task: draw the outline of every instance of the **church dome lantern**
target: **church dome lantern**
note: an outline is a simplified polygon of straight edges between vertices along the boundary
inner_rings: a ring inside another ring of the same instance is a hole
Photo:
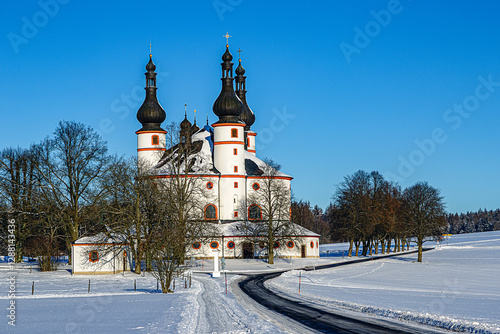
[[[227,43],[226,45],[226,50],[222,57],[223,62],[221,63],[222,69],[222,88],[220,93],[213,105],[213,113],[220,118],[218,123],[239,123],[238,119],[242,111],[242,103],[234,91],[233,82],[233,64],[231,61],[233,57],[229,51]],[[227,33],[226,38],[230,37]]]
[[[144,101],[137,113],[137,120],[144,126],[138,131],[165,131],[161,128],[161,124],[166,118],[166,114],[164,109],[162,108],[157,99],[156,75],[155,71],[156,67],[152,60],[152,56],[150,53],[150,58],[146,68],[147,72],[145,73],[146,79],[146,96]]]

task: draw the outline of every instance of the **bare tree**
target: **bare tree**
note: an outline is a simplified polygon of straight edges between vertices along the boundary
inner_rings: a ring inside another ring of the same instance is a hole
[[[418,248],[418,262],[422,262],[422,246],[425,241],[435,238],[444,232],[447,226],[445,215],[446,215],[444,202],[439,190],[431,186],[426,182],[419,182],[414,185],[404,190],[402,198],[402,216],[407,225],[407,229],[410,235],[416,240]]]
[[[2,228],[2,233],[1,233],[3,244],[7,245],[7,222],[9,218],[16,220],[15,239],[15,262],[21,262],[26,242],[31,232],[30,222],[34,219],[33,217],[36,213],[34,201],[36,197],[36,166],[37,162],[32,150],[19,148],[15,149],[11,148],[6,148],[0,154],[0,217]]]
[[[93,230],[96,220],[91,215],[95,206],[101,199],[106,189],[101,187],[99,181],[107,171],[109,167],[110,158],[107,154],[106,144],[92,128],[76,122],[61,121],[54,133],[54,138],[47,138],[41,144],[36,146],[36,155],[40,162],[37,166],[37,171],[40,176],[40,184],[44,192],[50,192],[50,197],[55,201],[55,205],[62,215],[65,226],[67,248],[85,232],[81,230],[82,225],[86,220],[88,223],[85,227],[90,229],[89,234],[97,231]]]
[[[252,242],[262,242],[267,250],[268,264],[274,264],[274,250],[280,243],[284,243],[289,237],[295,237],[299,242],[299,226],[295,224],[291,221],[291,197],[289,185],[281,179],[279,169],[282,167],[270,159],[265,159],[263,165],[259,166],[262,172],[259,189],[248,196],[247,201],[247,205],[240,205],[243,217],[247,218],[242,223],[240,227],[252,240]]]

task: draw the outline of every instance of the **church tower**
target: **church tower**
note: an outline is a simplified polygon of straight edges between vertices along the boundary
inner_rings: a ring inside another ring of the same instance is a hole
[[[222,87],[221,92],[213,105],[213,112],[220,119],[212,125],[214,129],[214,167],[221,173],[219,187],[219,198],[220,202],[219,215],[219,220],[235,220],[244,218],[239,211],[240,202],[245,198],[245,163],[244,152],[245,148],[244,135],[244,129],[245,125],[239,118],[242,112],[243,104],[234,91],[233,82],[233,63],[231,62],[233,58],[226,43],[226,50],[222,57]],[[226,38],[230,37],[227,33]]]
[[[156,93],[157,89],[156,84],[156,75],[155,71],[156,67],[152,60],[152,56],[150,53],[150,58],[146,68],[147,72],[145,73],[146,79],[146,96],[144,101],[137,113],[137,119],[142,124],[142,128],[136,132],[138,139],[137,145],[138,159],[149,166],[154,166],[160,159],[162,152],[165,151],[166,139],[166,131],[161,127],[161,123],[165,120],[166,114],[164,110],[158,102]]]
[[[257,134],[250,129],[255,121],[255,115],[248,105],[246,98],[246,81],[245,70],[241,64],[241,57],[239,57],[239,64],[235,71],[236,75],[235,79],[236,81],[236,93],[241,101],[243,105],[241,114],[239,120],[245,123],[244,132],[245,149],[254,155],[256,155],[255,137]],[[241,53],[241,50],[237,51]]]

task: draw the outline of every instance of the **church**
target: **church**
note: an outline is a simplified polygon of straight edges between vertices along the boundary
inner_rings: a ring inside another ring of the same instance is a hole
[[[264,242],[249,238],[248,231],[240,227],[244,224],[265,220],[269,214],[256,199],[266,191],[269,191],[270,184],[280,189],[281,204],[286,210],[278,210],[271,213],[275,222],[286,221],[294,228],[288,229],[291,233],[277,236],[273,251],[275,257],[295,258],[306,257],[319,257],[319,235],[297,225],[290,223],[291,209],[291,176],[281,172],[257,157],[256,134],[252,129],[256,116],[247,103],[246,94],[246,76],[240,58],[233,77],[233,58],[227,42],[225,51],[222,56],[222,84],[221,91],[213,104],[213,113],[218,117],[218,121],[210,125],[208,123],[201,128],[196,124],[196,118],[192,124],[188,119],[185,111],[184,119],[180,124],[179,138],[175,145],[167,147],[167,131],[161,127],[166,118],[166,113],[157,99],[156,68],[150,53],[146,69],[146,97],[137,114],[137,119],[143,126],[136,131],[138,160],[151,167],[149,174],[165,182],[180,175],[173,173],[167,162],[179,158],[181,149],[186,156],[181,177],[194,178],[198,188],[204,190],[198,197],[201,218],[208,224],[218,225],[218,235],[212,235],[194,242],[186,250],[186,257],[194,257],[200,259],[213,257],[213,251],[218,251],[220,256],[226,258],[256,258],[268,256]],[[88,249],[78,246],[79,252],[91,252],[90,244]]]

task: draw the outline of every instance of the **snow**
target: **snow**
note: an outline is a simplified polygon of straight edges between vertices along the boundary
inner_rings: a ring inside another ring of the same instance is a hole
[[[500,231],[461,235],[454,235],[436,248],[423,254],[423,263],[416,263],[417,254],[404,255],[324,270],[301,272],[301,290],[300,297],[326,305],[449,329],[474,333],[500,333],[500,260],[498,256],[500,248]],[[275,279],[267,282],[268,287],[276,291],[297,297],[299,271],[295,270],[286,273]],[[348,245],[322,245],[322,251],[327,249],[339,258],[340,251]]]

